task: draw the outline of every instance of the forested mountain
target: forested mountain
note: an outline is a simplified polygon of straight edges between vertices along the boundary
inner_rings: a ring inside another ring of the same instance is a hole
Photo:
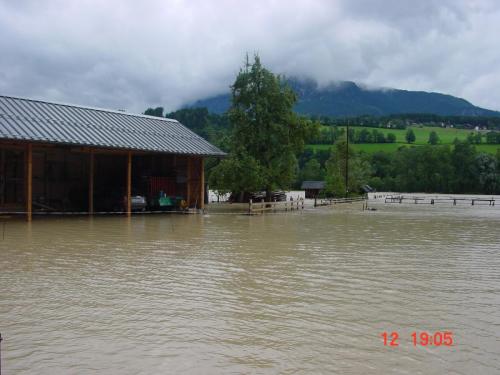
[[[298,101],[294,109],[299,113],[314,116],[354,116],[365,115],[382,116],[394,114],[423,113],[442,115],[465,116],[500,116],[500,112],[485,109],[475,106],[466,100],[449,95],[431,92],[401,90],[397,89],[366,89],[353,82],[342,82],[329,85],[325,87],[319,87],[314,81],[308,80],[288,79],[290,85],[298,95]],[[196,101],[188,107],[206,107],[212,113],[223,113],[230,107],[230,94],[224,94]]]

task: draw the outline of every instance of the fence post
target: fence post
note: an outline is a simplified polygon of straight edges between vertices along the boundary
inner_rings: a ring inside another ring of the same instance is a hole
[[[253,213],[252,212],[252,199],[249,199],[249,214]]]

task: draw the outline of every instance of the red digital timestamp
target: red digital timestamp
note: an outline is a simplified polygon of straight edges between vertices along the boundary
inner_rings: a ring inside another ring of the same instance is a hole
[[[449,347],[454,345],[453,333],[450,331],[437,331],[432,333],[423,331],[421,332],[413,331],[411,335],[413,346],[422,346],[427,347],[432,346],[436,347],[445,346]],[[394,331],[392,332],[383,332],[381,335],[383,342],[384,346],[395,347],[399,347],[400,336],[398,332]]]

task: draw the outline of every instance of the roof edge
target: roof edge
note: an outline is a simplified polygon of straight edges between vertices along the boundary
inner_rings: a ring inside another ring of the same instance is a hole
[[[130,113],[125,111],[115,110],[98,107],[85,106],[68,103],[54,101],[50,101],[19,96],[9,95],[4,95],[0,94],[0,97],[22,100],[33,102],[37,102],[41,103],[59,105],[69,107],[85,109],[110,113],[112,113],[130,116],[161,120],[172,122],[178,122],[178,120],[164,117],[160,117],[141,114]]]

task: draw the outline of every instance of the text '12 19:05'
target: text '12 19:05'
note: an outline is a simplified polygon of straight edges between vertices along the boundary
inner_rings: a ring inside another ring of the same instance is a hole
[[[444,346],[450,347],[454,345],[453,333],[451,331],[421,332],[413,331],[410,336],[413,346],[426,346],[424,347],[433,346],[437,347]],[[400,343],[401,335],[396,331],[391,332],[383,332],[381,336],[383,340],[383,345],[391,347],[398,347]]]

